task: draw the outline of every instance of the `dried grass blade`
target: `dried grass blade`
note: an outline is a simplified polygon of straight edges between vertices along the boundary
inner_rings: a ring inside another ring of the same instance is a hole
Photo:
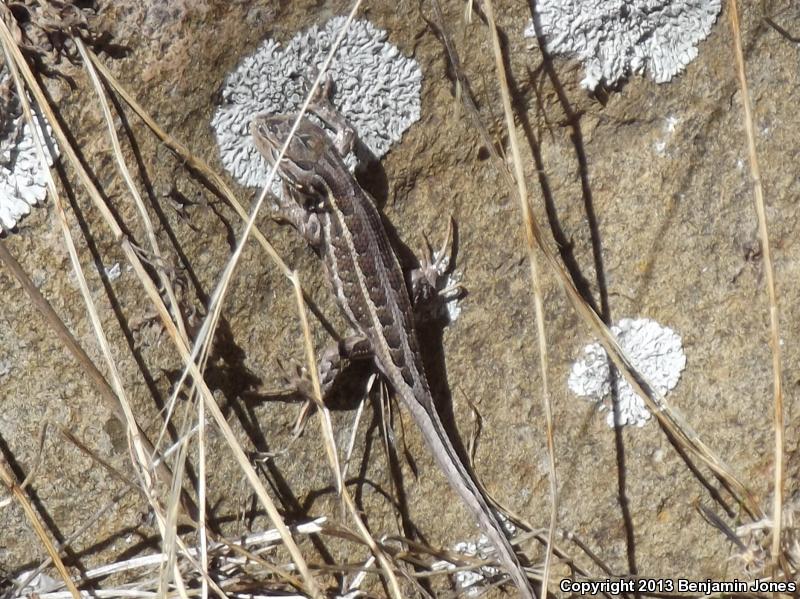
[[[779,317],[772,259],[769,241],[768,229],[758,157],[755,144],[755,134],[752,116],[752,106],[746,76],[737,4],[736,0],[731,0],[728,11],[730,20],[738,80],[742,102],[743,122],[747,138],[747,146],[759,235],[764,267],[766,288],[769,305],[770,331],[770,345],[772,360],[774,413],[773,417],[774,437],[773,519],[771,557],[773,570],[777,568],[781,552],[781,541],[784,483],[784,426],[781,353]]]
[[[102,85],[93,66],[92,62],[89,58],[85,46],[79,37],[74,37],[73,39],[80,54],[102,109],[118,168],[131,194],[145,229],[152,254],[156,258],[154,266],[170,302],[174,320],[180,333],[184,340],[188,340],[180,310],[171,281],[163,267],[164,261],[155,233],[153,225],[143,201],[127,166],[115,128],[111,111],[102,88]]]
[[[379,562],[388,582],[390,591],[393,597],[399,599],[403,597],[391,565],[383,551],[372,536],[363,521],[341,477],[341,470],[329,411],[322,401],[322,395],[311,334],[306,315],[302,291],[298,277],[294,274],[291,280],[293,285],[305,341],[306,357],[311,375],[315,401],[321,429],[323,433],[323,440],[330,463],[331,469],[335,472],[337,489],[362,538]]]
[[[119,170],[130,192],[138,211],[150,245],[150,250],[155,258],[154,265],[172,310],[172,317],[182,341],[188,345],[188,339],[179,305],[170,279],[163,267],[164,261],[154,230],[153,224],[128,168],[117,136],[111,112],[100,81],[81,39],[76,37],[74,40],[99,100]],[[167,537],[165,541],[166,549],[173,560],[163,572],[169,572],[174,562],[174,546],[175,526],[178,516],[177,504],[183,494],[187,507],[191,505],[182,487],[182,473],[184,469],[187,452],[183,450],[178,453],[175,474],[171,484],[172,490],[169,496],[167,508]],[[167,578],[162,578],[162,590],[166,589]],[[167,427],[166,420],[162,425],[162,435]],[[207,594],[206,579],[202,578],[203,584]],[[205,360],[208,344],[204,349],[203,356]]]
[[[63,151],[78,174],[95,205],[101,213],[143,285],[149,298],[157,310],[163,324],[203,395],[210,411],[235,457],[283,540],[305,582],[311,595],[315,597],[322,596],[318,585],[267,492],[249,461],[192,359],[186,345],[182,343],[170,315],[131,244],[122,232],[67,139],[23,57],[11,38],[6,25],[0,19],[0,33],[4,47],[10,50],[40,108],[44,112]],[[164,521],[159,517],[159,524]]]
[[[523,166],[519,148],[505,69],[491,0],[484,0],[484,4],[495,61],[497,76],[511,149],[517,188],[517,196],[522,214],[525,233],[528,260],[530,267],[540,364],[540,375],[542,379],[542,399],[545,416],[545,428],[548,457],[548,476],[550,484],[550,514],[541,589],[542,597],[548,594],[548,584],[557,519],[558,499],[558,484],[554,444],[552,411],[548,380],[548,356],[540,275],[535,252],[536,242],[533,230],[533,208],[527,191]],[[528,415],[533,413],[533,403],[528,399]]]
[[[12,256],[4,244],[0,241],[0,260],[6,265],[22,287],[31,302],[40,313],[64,346],[79,364],[83,372],[94,386],[106,408],[123,426],[126,424],[124,412],[118,398],[104,376],[97,368],[55,311],[47,300],[36,287],[17,260]],[[156,472],[161,482],[168,484],[172,479],[172,472],[163,460],[158,460]],[[152,455],[155,451],[154,447],[140,427],[139,432],[143,444],[147,452]]]
[[[18,69],[22,69],[23,73],[30,74],[29,70],[5,23],[0,18],[0,35],[7,66],[14,80],[25,117],[32,134],[46,179],[48,191],[53,201],[62,229],[66,246],[96,338],[109,370],[112,386],[124,413],[130,449],[134,463],[138,465],[137,473],[147,497],[157,516],[160,512],[156,491],[151,478],[152,456],[146,452],[139,434],[139,427],[128,402],[126,393],[95,305],[91,297],[74,242],[71,236],[64,209],[53,178],[45,157],[44,142],[39,135]],[[32,76],[30,80],[26,77],[29,87],[39,103],[40,110],[47,113],[50,108],[38,98],[42,93]],[[47,120],[55,130],[57,124],[53,115],[49,113]]]
[[[34,510],[27,499],[23,490],[17,484],[12,474],[8,471],[4,460],[0,460],[0,479],[7,487],[13,495],[24,512],[63,580],[65,585],[74,599],[81,599],[81,595],[71,578],[67,570],[56,549],[50,540],[40,522]]]

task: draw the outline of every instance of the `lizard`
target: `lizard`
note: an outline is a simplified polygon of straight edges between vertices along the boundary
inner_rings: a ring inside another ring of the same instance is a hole
[[[292,225],[322,258],[329,286],[354,333],[325,352],[318,363],[323,394],[329,389],[344,359],[371,358],[410,412],[437,464],[444,473],[450,485],[468,508],[496,550],[499,560],[525,599],[533,599],[534,592],[496,513],[492,510],[470,471],[461,460],[440,419],[424,370],[412,309],[412,298],[423,293],[413,290],[415,285],[432,286],[431,278],[438,265],[423,259],[423,272],[412,277],[411,296],[399,262],[392,247],[373,199],[360,185],[342,160],[355,144],[355,131],[334,108],[316,97],[309,110],[322,121],[323,127],[302,116],[276,171],[283,185],[283,196],[276,201],[276,217]],[[250,129],[254,145],[273,167],[297,117],[295,114],[262,115],[253,117]],[[333,141],[325,131],[325,125],[337,134]]]

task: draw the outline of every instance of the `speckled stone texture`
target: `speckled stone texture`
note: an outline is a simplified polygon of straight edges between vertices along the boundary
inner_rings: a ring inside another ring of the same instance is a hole
[[[590,95],[579,85],[584,67],[575,59],[556,57],[550,70],[523,31],[531,16],[525,3],[496,4],[498,24],[504,34],[526,175],[537,217],[555,250],[609,321],[640,314],[680,331],[688,364],[670,399],[702,441],[725,460],[767,510],[772,473],[772,392],[767,309],[747,156],[726,8],[686,70],[666,85],[634,77],[613,93]],[[446,423],[466,444],[474,427],[470,404],[481,412],[474,467],[491,494],[537,527],[546,527],[550,510],[543,411],[531,288],[521,216],[456,96],[440,37],[425,21],[433,17],[426,4],[374,1],[367,16],[405,56],[413,56],[423,72],[421,118],[364,181],[402,241],[415,250],[423,245],[422,232],[438,241],[452,215],[458,224],[456,263],[468,292],[455,325],[423,336],[429,377]],[[593,338],[546,269],[543,284],[559,490],[558,529],[576,534],[612,571],[648,577],[730,580],[743,575],[730,543],[698,514],[697,503],[726,516],[654,422],[614,434],[594,406],[569,392],[566,381],[575,356]],[[346,2],[189,2],[119,1],[102,3],[103,22],[128,55],[102,58],[164,128],[223,173],[211,121],[225,78],[268,37],[285,45],[299,32],[347,11]],[[289,522],[324,514],[337,521],[343,518],[316,423],[298,441],[290,442],[297,406],[272,399],[283,378],[275,359],[303,359],[302,337],[291,287],[259,246],[250,243],[236,272],[224,311],[223,331],[209,365],[209,382],[245,449],[271,453],[260,472]],[[745,6],[743,36],[780,302],[786,390],[786,495],[799,488],[797,377],[800,273],[797,88],[799,69],[796,46],[764,23],[758,3]],[[0,265],[0,448],[20,478],[30,472],[40,455],[38,436],[45,419],[56,420],[124,473],[132,475],[124,433],[5,270]],[[358,429],[347,481],[375,536],[410,532],[397,523],[398,504],[428,543],[444,547],[476,539],[478,532],[430,458],[408,415],[401,408],[392,416],[398,468],[387,464],[377,408],[367,409]],[[198,182],[130,113],[126,122],[136,139],[135,154],[121,129],[126,153],[183,287],[186,306],[202,310],[242,226],[235,214]],[[181,361],[152,321],[152,311],[116,242],[67,168],[79,216],[69,214],[85,268],[92,270],[122,262],[121,276],[110,283],[96,274],[88,277],[134,410],[152,438]],[[53,538],[67,538],[126,486],[58,435],[49,434],[31,488]],[[94,360],[101,362],[51,209],[34,211],[5,244],[19,259]],[[62,79],[47,83],[78,146],[134,240],[144,245],[144,232],[114,165],[100,112],[80,67],[74,67],[75,90]],[[128,492],[69,545],[71,572],[151,550],[157,537],[142,496]],[[482,19],[463,24],[464,3],[447,0],[444,13],[483,119],[499,147],[507,147],[491,48]],[[208,445],[209,503],[227,535],[268,526],[224,443],[212,429]],[[264,217],[257,222],[340,333],[345,331],[315,256],[293,233]],[[18,507],[0,508],[0,576],[16,573],[46,556]],[[301,547],[310,562],[356,562],[367,557],[362,546],[327,539]],[[332,419],[340,447],[347,447],[363,378],[334,401]],[[573,542],[559,537],[559,546],[594,577],[606,576]],[[798,15],[777,7],[771,17],[789,32],[800,31]],[[330,338],[312,317],[314,343],[321,350]],[[536,564],[542,547],[531,541],[521,547]],[[246,206],[253,192],[234,187]],[[551,590],[567,570],[557,565]],[[440,576],[433,584],[437,592],[448,584]],[[366,587],[383,593],[370,576]],[[392,471],[404,475],[392,487]]]

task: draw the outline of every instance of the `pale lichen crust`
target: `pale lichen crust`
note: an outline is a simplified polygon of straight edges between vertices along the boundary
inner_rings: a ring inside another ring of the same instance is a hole
[[[32,207],[42,202],[47,194],[46,173],[42,167],[32,134],[10,89],[8,75],[4,76],[0,69],[0,87],[3,91],[2,110],[0,114],[0,233],[5,233],[16,227],[21,218],[30,213]],[[49,126],[45,125],[47,139],[50,143],[50,150],[44,149],[49,167],[53,162],[53,155],[58,156],[57,149],[51,139]],[[37,121],[36,127],[42,141],[46,139],[41,136],[41,127]]]
[[[584,65],[585,74],[580,86],[592,90],[602,83],[612,85],[631,75],[646,72],[658,83],[668,82],[698,55],[697,44],[708,36],[721,10],[721,0],[539,0],[535,5],[537,29],[531,21],[525,31],[525,37],[535,37],[538,31],[544,37],[547,50],[552,54],[575,54]]]
[[[339,31],[346,23],[346,17],[334,17],[322,26],[315,25],[297,35],[284,47],[272,39],[266,40],[229,75],[221,92],[221,103],[212,119],[223,165],[241,185],[256,187],[264,184],[268,170],[267,164],[255,148],[249,134],[250,121],[257,113],[277,114],[294,112],[302,105],[304,91],[315,71],[321,67]],[[387,42],[387,33],[364,20],[353,20],[328,70],[336,89],[332,99],[335,106],[355,128],[361,140],[376,157],[381,157],[420,116],[421,71],[417,62],[402,55],[398,48]]]
[[[649,319],[625,319],[619,321],[617,325],[611,327],[611,331],[624,351],[630,358],[633,365],[662,396],[676,386],[686,365],[686,360],[681,338],[676,332]],[[608,410],[607,423],[610,427],[626,425],[643,426],[652,417],[643,401],[622,377],[617,377],[617,402],[616,411],[612,403],[612,378],[608,355],[599,343],[593,343],[583,348],[582,357],[573,364],[568,381],[569,388],[576,394],[592,401],[602,402],[602,408]]]

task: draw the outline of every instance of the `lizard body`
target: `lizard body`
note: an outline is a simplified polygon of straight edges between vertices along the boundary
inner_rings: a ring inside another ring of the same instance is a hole
[[[533,591],[500,522],[454,448],[440,419],[426,378],[416,334],[412,304],[402,271],[373,200],[360,186],[343,162],[342,152],[320,127],[304,117],[300,122],[277,169],[284,185],[284,196],[278,207],[280,215],[292,224],[320,254],[336,300],[356,334],[338,345],[334,355],[327,358],[335,370],[337,358],[372,355],[376,366],[389,382],[411,413],[437,463],[453,488],[467,506],[497,551],[499,559],[525,599],[533,599]],[[256,146],[270,163],[274,164],[296,117],[292,115],[262,116],[253,119],[251,131]]]

